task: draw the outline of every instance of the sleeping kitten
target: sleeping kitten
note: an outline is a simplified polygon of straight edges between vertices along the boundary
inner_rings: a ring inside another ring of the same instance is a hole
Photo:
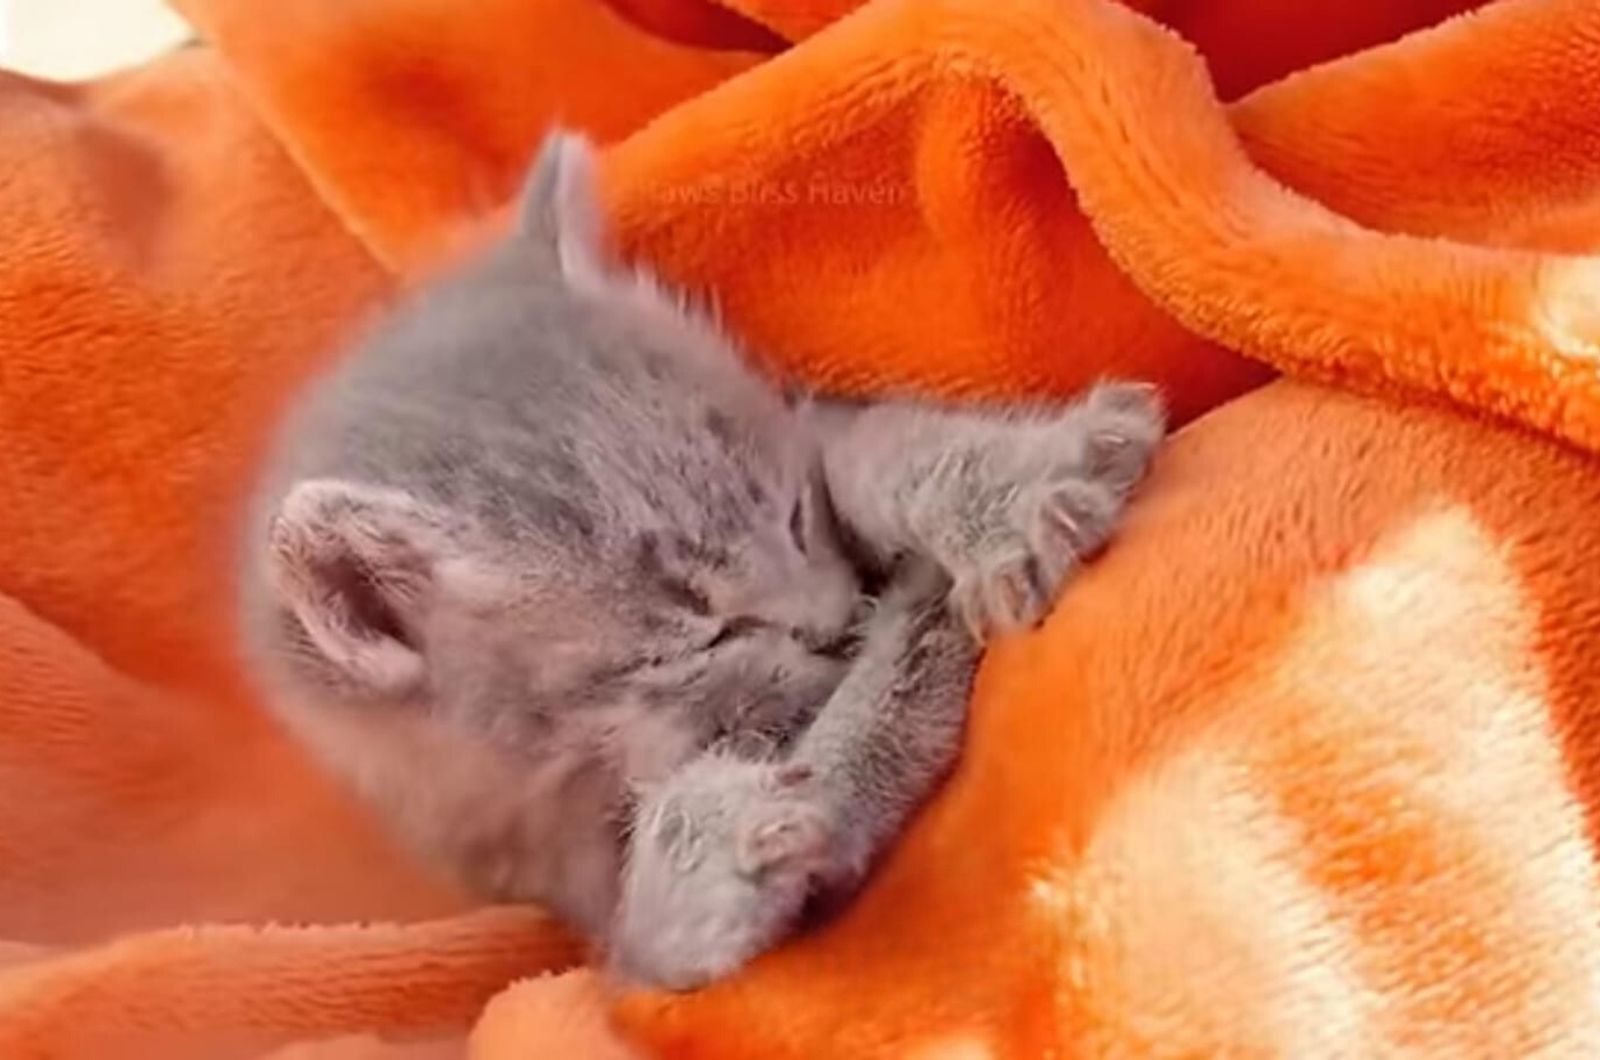
[[[621,270],[605,254],[590,146],[575,135],[552,134],[533,168],[517,232],[479,262],[416,296],[317,386],[288,424],[253,521],[242,588],[247,645],[280,716],[411,843],[489,899],[538,901],[599,944],[616,972],[644,984],[686,989],[731,972],[790,933],[811,903],[846,898],[954,760],[981,638],[1035,623],[1078,564],[1104,543],[1163,432],[1162,413],[1149,387],[1104,384],[1068,407],[965,411],[894,402],[856,406],[791,399],[748,367],[728,338],[642,275]]]

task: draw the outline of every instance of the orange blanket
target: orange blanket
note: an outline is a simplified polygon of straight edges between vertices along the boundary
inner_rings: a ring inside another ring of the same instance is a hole
[[[0,847],[0,1057],[695,1057],[1600,1056],[1600,930],[1595,872],[1600,760],[1600,475],[1600,225],[1600,6],[1589,0],[1505,0],[1384,46],[1470,6],[1462,0],[1144,0],[1142,16],[1106,0],[728,0],[728,10],[693,0],[185,0],[210,45],[83,87],[0,78]],[[679,283],[715,290],[734,329],[774,360],[839,389],[909,386],[950,394],[1068,391],[1105,372],[1160,380],[1184,422],[1125,533],[1037,633],[997,646],[983,665],[961,771],[844,917],[692,997],[611,996],[549,922],[526,910],[477,910],[406,863],[260,716],[231,659],[230,573],[238,497],[274,414],[344,329],[490,224],[552,119],[606,139],[607,201],[628,243]]]

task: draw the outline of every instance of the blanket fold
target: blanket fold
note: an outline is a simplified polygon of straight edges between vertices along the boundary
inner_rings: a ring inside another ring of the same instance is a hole
[[[0,182],[0,499],[0,720],[0,1055],[407,1056],[521,1057],[1600,1056],[1600,942],[1594,882],[1600,559],[1600,347],[1600,9],[1582,0],[1301,5],[1282,0],[1015,0],[611,0],[359,0],[333,8],[308,0],[184,0],[209,44],[84,87],[0,80],[0,141],[19,162]],[[963,765],[850,910],[729,981],[692,996],[613,995],[554,924],[526,911],[478,910],[412,865],[262,717],[229,647],[236,511],[263,438],[300,379],[391,294],[493,231],[537,140],[558,121],[604,140],[607,204],[627,249],[687,288],[714,293],[730,327],[776,369],[846,393],[1064,395],[1105,374],[1159,381],[1183,427],[1114,548],[1074,584],[1043,629],[993,647],[981,670]]]
[[[522,911],[488,910],[454,919],[406,926],[287,928],[212,927],[151,933],[0,975],[0,1009],[11,1015],[0,1024],[0,1052],[7,1056],[104,1054],[138,1047],[147,1055],[188,1047],[195,1032],[222,1029],[240,1045],[258,1050],[268,1044],[376,1027],[402,1035],[446,1030],[463,1025],[510,979],[532,970],[574,963],[580,952],[536,916]]]

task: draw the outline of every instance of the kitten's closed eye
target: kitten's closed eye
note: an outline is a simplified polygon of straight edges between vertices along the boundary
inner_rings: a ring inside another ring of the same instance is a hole
[[[809,557],[817,543],[827,547],[831,542],[836,521],[820,463],[814,468],[798,494],[789,516],[788,529],[794,544],[801,555]]]
[[[826,634],[802,629],[793,631],[793,635],[812,653],[824,657],[843,660],[852,657],[860,646],[861,638],[859,630],[851,629]]]
[[[853,628],[825,631],[796,627],[785,630],[786,634],[797,641],[810,653],[836,659],[844,659],[851,656],[860,643],[859,631]],[[770,621],[753,616],[737,616],[724,623],[702,647],[702,651],[712,650],[754,633],[781,628]]]
[[[799,552],[803,555],[807,555],[806,530],[807,507],[806,502],[806,491],[802,491],[791,511],[788,527],[792,539]]]
[[[706,650],[715,648],[747,635],[768,627],[769,623],[753,616],[737,616],[724,623],[704,646]]]

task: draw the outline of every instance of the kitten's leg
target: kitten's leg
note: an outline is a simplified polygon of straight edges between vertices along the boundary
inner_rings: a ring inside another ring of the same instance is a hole
[[[791,933],[812,897],[832,903],[855,891],[878,853],[900,833],[910,815],[948,770],[957,754],[978,648],[943,603],[950,584],[940,569],[918,558],[901,570],[878,605],[857,661],[785,761],[748,761],[712,752],[690,763],[645,797],[638,814],[623,879],[622,897],[610,940],[613,965],[621,974],[660,986],[687,989],[731,972]]]
[[[905,553],[925,555],[940,564],[953,579],[951,604],[976,635],[1031,626],[1049,608],[1066,576],[1105,543],[1164,433],[1164,414],[1153,387],[1104,383],[1066,407],[966,411],[899,402],[859,407],[824,405],[816,407],[829,492],[840,522],[871,555],[883,561]]]

